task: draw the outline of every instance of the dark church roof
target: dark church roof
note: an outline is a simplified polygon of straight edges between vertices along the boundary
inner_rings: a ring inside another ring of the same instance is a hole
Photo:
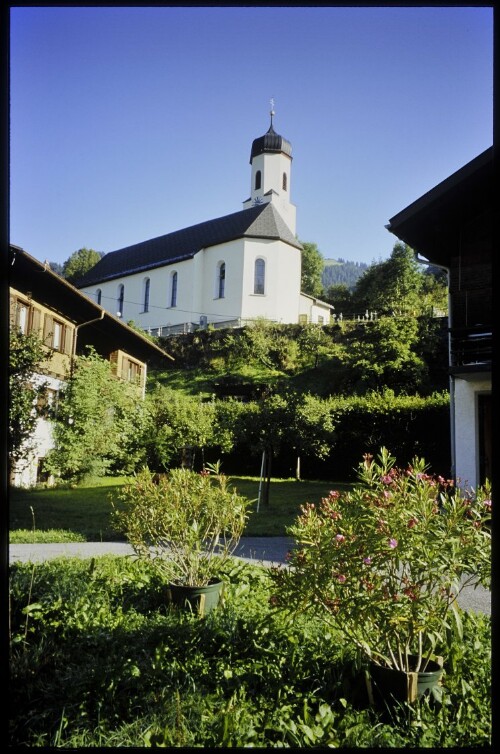
[[[275,132],[271,121],[270,127],[266,134],[255,139],[252,144],[250,163],[252,163],[253,158],[263,153],[283,153],[291,157],[292,148],[290,142],[280,135]]]
[[[118,250],[108,253],[84,276],[77,281],[77,288],[84,287],[193,258],[196,253],[205,248],[232,241],[241,238],[259,238],[273,240],[280,240],[300,250],[302,247],[271,202],[260,205],[208,221]]]

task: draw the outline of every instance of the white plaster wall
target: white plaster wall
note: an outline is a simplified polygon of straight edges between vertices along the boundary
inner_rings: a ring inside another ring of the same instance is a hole
[[[261,317],[283,323],[298,323],[301,269],[301,251],[281,241],[247,239],[245,246],[243,282],[243,318],[253,319]],[[264,295],[254,294],[254,277],[255,261],[258,257],[266,261],[265,291]]]
[[[472,380],[455,379],[455,455],[456,465],[455,474],[461,486],[468,486],[475,487],[479,482],[479,459],[478,436],[478,424],[476,395],[481,392],[487,392],[491,390],[491,380],[479,379]]]
[[[313,300],[305,295],[300,295],[299,312],[302,315],[307,315],[309,323],[319,323],[321,316],[323,319],[323,325],[329,325],[331,317],[331,311],[329,307]]]
[[[30,487],[36,484],[37,478],[38,460],[46,456],[50,450],[54,448],[54,441],[53,437],[52,424],[48,419],[42,418],[38,418],[33,436],[32,450],[27,451],[25,458],[22,459],[14,473],[13,481],[13,485],[17,487]],[[35,375],[34,383],[40,384],[45,383],[46,387],[58,392],[64,385],[63,381],[49,376]]]
[[[225,321],[237,319],[242,316],[242,286],[244,250],[247,242],[243,239],[236,240],[204,249],[199,255],[199,274],[201,295],[200,300],[201,310],[207,317],[209,322]],[[221,263],[225,263],[225,274],[224,297],[219,299],[218,291],[219,267]]]
[[[97,301],[97,289],[102,291],[101,305],[112,314],[116,315],[118,311],[118,289],[120,284],[124,285],[125,291],[122,318],[123,322],[134,321],[136,325],[144,329],[193,321],[198,322],[200,316],[196,313],[199,307],[196,298],[196,288],[193,284],[193,260],[186,260],[176,263],[80,289],[94,301]],[[177,307],[170,307],[171,276],[174,271],[178,273],[177,292]],[[144,313],[144,279],[150,277],[149,311]]]

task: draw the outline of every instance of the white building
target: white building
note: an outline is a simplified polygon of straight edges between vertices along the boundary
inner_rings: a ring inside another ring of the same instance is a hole
[[[301,246],[296,236],[296,209],[290,200],[292,156],[290,143],[274,131],[272,111],[271,124],[266,133],[253,141],[251,152],[251,196],[243,202],[243,210],[108,253],[78,283],[78,287],[89,297],[109,311],[155,334],[190,330],[210,324],[221,327],[243,325],[260,318],[281,323],[329,323],[332,306],[301,293]]]

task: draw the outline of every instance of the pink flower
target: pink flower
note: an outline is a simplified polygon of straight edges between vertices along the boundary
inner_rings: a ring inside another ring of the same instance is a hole
[[[340,583],[344,583],[346,580],[346,576],[343,574],[337,574],[337,581]]]
[[[363,563],[366,565],[370,565],[372,562],[372,558],[370,557],[366,557],[363,559]]]
[[[391,476],[389,475],[385,475],[381,476],[381,482],[384,484],[391,484],[393,480]]]
[[[409,528],[413,528],[418,522],[419,521],[415,518],[412,518],[408,521],[407,526]]]
[[[390,538],[388,544],[389,542],[389,547],[392,549],[396,548],[398,546],[398,542],[396,539],[392,538]]]
[[[488,508],[490,508],[492,507],[492,503],[491,499],[487,499],[483,501],[483,505]]]
[[[335,538],[339,543],[345,541],[345,536],[341,534],[337,534]]]

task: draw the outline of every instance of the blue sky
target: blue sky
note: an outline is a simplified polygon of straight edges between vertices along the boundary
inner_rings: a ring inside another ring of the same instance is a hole
[[[270,98],[275,100],[274,128],[292,143],[291,199],[297,207],[297,234],[300,240],[315,242],[325,257],[370,263],[388,258],[397,239],[384,228],[391,217],[490,146],[493,141],[493,7],[111,7],[11,7],[10,240],[38,258],[63,263],[74,251],[84,246],[107,252],[239,210],[250,193],[250,147],[253,139],[264,134],[269,125]]]

